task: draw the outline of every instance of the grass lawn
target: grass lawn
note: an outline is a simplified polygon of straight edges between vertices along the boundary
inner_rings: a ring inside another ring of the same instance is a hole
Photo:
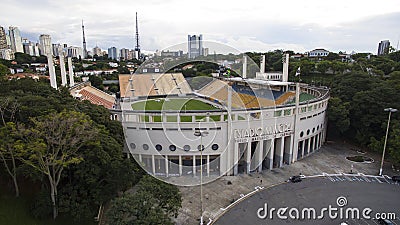
[[[152,100],[143,101],[135,103],[132,104],[132,109],[135,110],[183,110],[181,111],[188,110],[211,110],[218,109],[212,105],[206,103],[199,100],[189,99],[168,99],[167,101],[164,99],[150,99]]]
[[[3,225],[57,225],[91,225],[95,224],[94,221],[75,222],[72,218],[66,217],[61,216],[55,220],[51,219],[42,220],[36,219],[32,217],[29,211],[30,204],[30,200],[23,196],[16,198],[14,196],[2,193],[0,196],[0,224]]]
[[[169,100],[161,99],[150,99],[152,100],[143,101],[132,104],[132,110],[153,110],[157,111],[168,110],[175,110],[179,111],[192,110],[203,110],[205,111],[219,109],[211,105],[199,100],[191,99],[167,99]],[[181,116],[181,122],[194,122],[191,116]],[[161,116],[154,116],[153,119],[154,122],[161,122]],[[177,122],[175,117],[167,117],[167,122]],[[221,117],[217,116],[210,116],[211,119],[215,121],[219,121]],[[145,115],[147,116],[143,116],[142,120],[149,123],[149,116]],[[195,116],[197,121],[203,118],[205,116]]]

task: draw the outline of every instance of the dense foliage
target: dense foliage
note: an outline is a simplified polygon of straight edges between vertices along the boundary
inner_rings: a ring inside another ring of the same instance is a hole
[[[60,178],[56,202],[59,212],[71,215],[76,219],[93,218],[97,213],[99,206],[114,198],[120,191],[124,191],[138,182],[143,173],[132,159],[126,159],[123,155],[123,148],[124,142],[121,124],[117,121],[111,121],[108,110],[100,106],[93,105],[87,101],[80,102],[72,98],[65,88],[58,91],[51,88],[47,81],[35,81],[31,79],[10,80],[0,80],[0,107],[1,117],[4,122],[0,124],[0,134],[4,143],[8,148],[2,148],[1,153],[8,151],[3,156],[8,157],[15,149],[19,149],[15,164],[16,169],[21,168],[27,164],[43,170],[29,172],[29,176],[22,177],[24,174],[19,174],[19,180],[24,179],[24,183],[29,182],[42,181],[40,194],[46,191],[47,195],[37,194],[36,202],[42,202],[31,209],[37,217],[44,217],[40,213],[48,214],[47,206],[51,205],[50,196],[50,186],[46,167],[41,167],[38,160],[46,156],[50,160],[56,160],[52,164],[61,166]],[[86,121],[93,124],[88,126],[88,134],[80,135],[88,137],[90,133],[97,132],[91,139],[82,139],[78,147],[72,151],[68,146],[78,140],[71,135],[72,129],[78,128],[83,125]],[[68,123],[64,123],[64,128],[58,129],[50,129],[64,121],[68,122],[68,118],[77,122],[75,126],[65,127]],[[6,162],[1,161],[2,165],[5,163],[12,169],[11,161],[7,159]],[[59,151],[53,151],[54,158],[45,151],[60,149]],[[62,153],[62,158],[57,158],[54,152]],[[68,161],[64,161],[68,154],[72,154]],[[59,138],[57,143],[50,137]],[[65,142],[67,137],[72,137],[69,141]],[[64,129],[64,134],[58,133]],[[53,121],[52,125],[49,121]]]
[[[176,217],[178,210],[181,206],[181,196],[178,190],[173,185],[167,184],[150,176],[147,175],[138,183],[133,193],[126,193],[122,196],[112,201],[107,217],[109,224],[123,225],[134,224],[141,224],[145,225],[158,224],[172,225],[173,223],[170,217]]]
[[[331,60],[327,59],[320,61],[316,61],[305,58],[297,60],[291,58],[290,71],[290,80],[297,80],[300,78],[293,76],[297,68],[301,66],[301,80],[306,83],[324,85],[331,88],[331,97],[329,102],[328,115],[328,137],[339,136],[350,140],[362,146],[370,148],[371,150],[379,152],[383,150],[383,145],[388,119],[388,112],[383,111],[386,108],[393,108],[400,109],[400,51],[384,56],[370,56],[362,53],[353,55],[349,62],[345,62],[335,59]],[[387,146],[390,158],[396,163],[400,163],[400,139],[399,135],[400,131],[400,113],[393,113],[391,119],[388,141]]]

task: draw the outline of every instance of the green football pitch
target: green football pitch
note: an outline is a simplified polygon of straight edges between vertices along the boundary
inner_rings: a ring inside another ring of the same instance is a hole
[[[215,106],[211,105],[199,100],[191,99],[180,98],[178,99],[153,99],[145,101],[142,101],[135,103],[132,104],[132,109],[135,110],[154,110],[158,111],[165,110],[176,110],[180,111],[191,110],[213,110],[217,109]]]
[[[219,109],[212,105],[199,100],[193,99],[182,98],[176,99],[152,99],[144,101],[137,102],[132,104],[132,109],[135,110],[147,110],[145,111],[152,110],[157,111],[168,110],[172,110],[184,112],[187,110],[202,110],[206,111]],[[194,122],[192,116],[181,116],[180,118],[181,122]],[[153,122],[161,122],[161,116],[153,116]],[[142,115],[142,121],[149,122],[149,115]],[[171,118],[167,116],[167,122],[177,122],[175,117],[171,117]],[[220,121],[220,116],[210,116],[210,119],[216,121]],[[195,120],[197,121],[204,118],[206,116],[195,116]]]

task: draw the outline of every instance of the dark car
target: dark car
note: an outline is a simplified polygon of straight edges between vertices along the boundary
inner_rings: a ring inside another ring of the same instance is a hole
[[[392,180],[396,182],[400,182],[400,176],[392,176]]]
[[[293,176],[289,178],[289,181],[293,183],[301,182],[302,181],[301,176]]]

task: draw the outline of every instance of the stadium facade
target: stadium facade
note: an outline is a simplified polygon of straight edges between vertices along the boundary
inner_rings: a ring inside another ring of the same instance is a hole
[[[240,173],[260,172],[290,164],[317,151],[324,143],[326,136],[326,112],[330,93],[327,88],[311,86],[306,84],[288,82],[288,57],[286,57],[283,73],[276,73],[269,75],[262,70],[254,78],[226,77],[214,79],[199,90],[193,91],[181,73],[169,74],[146,74],[120,75],[121,99],[121,110],[112,110],[113,118],[122,121],[129,152],[150,174],[165,177],[199,175],[202,168],[204,176],[236,175]],[[174,99],[183,99],[201,101],[215,108],[211,110],[193,110],[183,105],[177,109],[149,110],[145,108],[133,110],[131,105],[148,100],[150,98],[154,101],[174,101]],[[201,132],[202,137],[195,136],[196,131]]]

